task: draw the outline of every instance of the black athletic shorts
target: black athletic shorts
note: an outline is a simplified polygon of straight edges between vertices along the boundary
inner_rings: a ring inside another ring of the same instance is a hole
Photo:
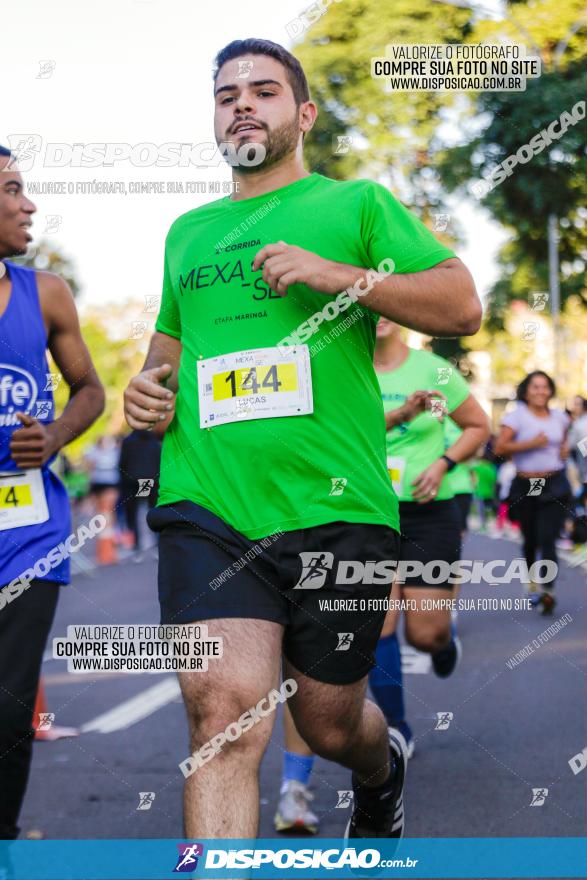
[[[385,525],[334,522],[251,541],[207,509],[188,501],[155,507],[148,514],[149,527],[160,533],[158,582],[162,624],[196,622],[219,618],[247,618],[273,621],[285,626],[283,653],[301,673],[324,683],[346,684],[361,680],[374,665],[374,652],[385,619],[385,602],[390,592],[399,553],[399,534]]]
[[[430,574],[434,582],[425,582],[422,573],[405,577],[403,586],[451,590],[455,586],[447,578],[439,579],[445,566],[432,565],[436,562],[452,564],[461,558],[461,521],[458,507],[454,499],[440,500],[421,504],[409,501],[399,503],[401,545],[400,562],[412,561],[426,567],[425,575]]]
[[[467,531],[468,527],[468,519],[470,512],[473,497],[472,493],[458,493],[453,497],[458,509],[461,522],[461,531]]]

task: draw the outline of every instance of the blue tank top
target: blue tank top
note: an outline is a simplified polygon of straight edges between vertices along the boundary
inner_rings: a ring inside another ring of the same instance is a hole
[[[54,419],[54,405],[49,370],[46,356],[47,338],[40,306],[35,271],[4,261],[11,283],[11,293],[6,309],[0,317],[0,472],[5,473],[19,470],[11,457],[9,444],[13,431],[22,426],[14,414],[18,411],[25,412],[47,425]],[[70,505],[65,487],[49,467],[49,462],[40,469],[43,482],[49,515],[45,522],[0,530],[0,586],[8,584],[40,560],[67,538],[71,531]],[[47,565],[39,565],[39,579],[64,583],[69,583],[69,560],[66,558],[44,573]]]

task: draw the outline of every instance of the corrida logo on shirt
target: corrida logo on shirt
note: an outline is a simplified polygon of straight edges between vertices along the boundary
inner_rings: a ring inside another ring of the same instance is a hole
[[[244,289],[252,287],[251,295],[254,300],[275,299],[281,299],[280,295],[272,291],[263,281],[261,268],[255,274],[252,269],[253,260],[247,261],[240,258],[234,259],[225,259],[192,267],[179,274],[177,288],[181,296],[187,293],[195,293],[201,290],[211,288],[221,289],[223,285],[238,283]],[[259,240],[249,243],[249,247],[254,247],[256,252],[262,248]],[[250,267],[245,274],[245,266]]]

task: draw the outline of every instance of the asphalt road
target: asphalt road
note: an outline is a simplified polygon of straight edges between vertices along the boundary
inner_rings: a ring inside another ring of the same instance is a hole
[[[587,771],[574,774],[568,761],[587,746],[587,583],[584,568],[563,566],[559,584],[559,604],[553,618],[543,618],[534,611],[461,611],[458,624],[464,647],[463,663],[449,680],[438,680],[430,670],[428,657],[406,651],[404,676],[408,717],[416,735],[416,754],[409,767],[406,801],[407,837],[585,836],[587,812]],[[36,830],[48,838],[180,838],[182,779],[178,764],[189,753],[184,713],[173,675],[68,675],[65,661],[47,658],[43,666],[49,712],[55,713],[54,724],[85,728],[76,738],[36,743],[31,779],[21,819],[24,835]],[[155,550],[142,558],[76,575],[73,584],[64,590],[51,636],[64,636],[69,624],[157,623]],[[349,772],[318,759],[313,777],[314,807],[321,819],[320,836],[340,836],[348,818],[348,809],[336,807],[339,791],[350,787]],[[280,779],[283,729],[279,718],[261,770],[261,836],[276,837],[272,825]],[[475,534],[467,540],[464,557],[474,559],[509,559],[520,555],[517,543]],[[515,599],[522,595],[520,584],[464,586],[461,597]],[[572,620],[516,666],[508,667],[507,662],[566,613]],[[140,792],[156,793],[149,809],[137,810]],[[543,804],[532,806],[533,789],[549,789]],[[453,713],[447,729],[437,729],[438,713]]]

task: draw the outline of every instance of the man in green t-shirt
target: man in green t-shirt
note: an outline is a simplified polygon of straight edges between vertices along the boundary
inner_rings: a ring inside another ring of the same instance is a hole
[[[186,776],[186,833],[191,837],[254,836],[258,821],[257,770],[270,735],[283,651],[285,686],[298,730],[317,753],[354,770],[355,807],[349,830],[350,836],[402,836],[405,744],[400,734],[388,736],[383,716],[364,694],[384,613],[398,551],[397,501],[386,470],[384,415],[372,362],[378,314],[436,336],[476,333],[481,309],[470,274],[460,261],[381,185],[365,180],[338,182],[305,170],[302,141],[317,115],[300,63],[282,47],[264,40],[234,41],[217,55],[214,79],[216,141],[232,166],[236,193],[186,213],[173,223],[166,240],[161,308],[145,366],[125,391],[125,415],[131,427],[164,433],[158,505],[149,515],[150,526],[160,532],[159,589],[163,623],[206,623],[210,635],[223,638],[223,659],[210,661],[207,673],[179,674],[190,725],[192,755],[179,765]],[[255,706],[253,725],[241,720]]]

